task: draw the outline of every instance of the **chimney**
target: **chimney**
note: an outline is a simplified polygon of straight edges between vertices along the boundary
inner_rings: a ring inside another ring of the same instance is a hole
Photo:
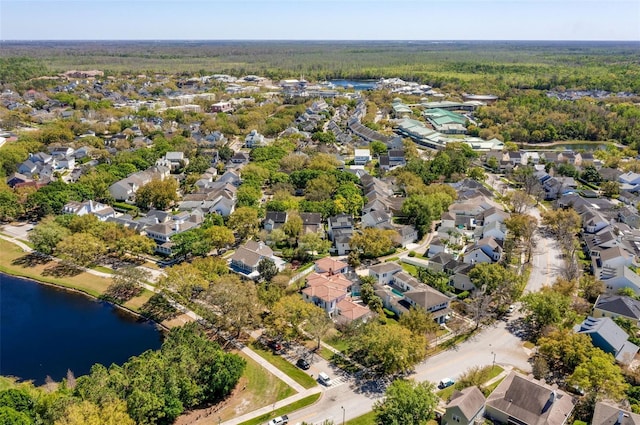
[[[556,392],[554,389],[550,394],[549,399],[549,403],[552,404],[553,404],[556,399]]]
[[[623,422],[625,417],[629,417],[623,412],[625,411],[619,410],[617,419],[615,423],[615,425],[621,425]]]

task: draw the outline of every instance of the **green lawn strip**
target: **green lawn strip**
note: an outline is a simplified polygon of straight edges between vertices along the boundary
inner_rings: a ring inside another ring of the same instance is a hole
[[[501,383],[504,378],[501,378],[492,384],[484,388],[484,389],[486,393],[490,393]]]
[[[319,351],[317,353],[323,358],[328,361],[331,361],[333,357],[334,353],[334,352],[324,347],[321,347]]]
[[[415,277],[419,276],[418,275],[418,270],[416,266],[403,262],[402,261],[401,266],[406,272]]]
[[[111,274],[115,273],[113,269],[102,266],[95,266],[91,268],[93,269],[93,270],[105,273]]]
[[[28,278],[42,282],[56,285],[71,289],[75,289],[95,297],[102,295],[102,292],[91,289],[74,284],[62,279],[53,278],[41,275],[37,273],[31,273],[23,271],[18,268],[3,266],[5,265],[0,265],[0,272],[14,276]]]
[[[440,398],[446,402],[450,398],[454,391],[460,389],[454,385],[438,391],[436,393]],[[501,367],[496,365],[492,367],[489,373],[485,382],[487,382],[496,377],[505,370]]]
[[[19,241],[23,243],[32,249],[34,249],[34,245],[30,241],[22,239],[16,239]]]
[[[310,405],[316,402],[320,397],[322,393],[316,393],[283,407],[271,412],[241,423],[240,425],[259,425],[267,422],[272,418],[286,414],[289,414],[295,411]]]
[[[274,354],[270,351],[261,348],[256,344],[251,343],[251,348],[257,353],[287,375],[305,388],[308,389],[316,386],[317,382],[303,371],[282,357]]]
[[[337,350],[341,352],[343,352],[348,349],[348,344],[347,340],[340,337],[336,335],[332,337],[325,341],[327,344],[331,346]]]
[[[376,424],[375,419],[375,413],[376,412],[372,411],[365,414],[355,418],[348,421],[346,421],[346,425],[374,425]]]

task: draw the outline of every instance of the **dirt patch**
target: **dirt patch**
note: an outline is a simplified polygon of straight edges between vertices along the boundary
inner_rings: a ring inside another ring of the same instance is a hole
[[[195,320],[186,314],[182,314],[178,316],[169,320],[164,321],[160,324],[168,328],[178,327],[182,326],[187,323],[193,322]]]

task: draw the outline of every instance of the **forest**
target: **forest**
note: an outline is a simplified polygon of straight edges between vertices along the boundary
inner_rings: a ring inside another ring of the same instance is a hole
[[[0,82],[16,83],[38,75],[49,75],[73,69],[100,69],[111,75],[122,73],[158,72],[208,75],[218,73],[237,75],[258,74],[275,80],[303,76],[310,80],[341,78],[374,79],[391,76],[432,85],[447,91],[488,92],[503,96],[513,89],[533,88],[543,90],[558,88],[599,89],[613,92],[626,91],[640,93],[640,50],[635,42],[466,42],[437,43],[426,41],[214,41],[190,42],[168,41],[160,43],[146,42],[88,42],[4,42],[0,55]],[[17,64],[22,71],[15,72]]]

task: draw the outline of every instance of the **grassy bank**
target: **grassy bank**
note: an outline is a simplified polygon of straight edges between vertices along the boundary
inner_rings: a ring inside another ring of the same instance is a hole
[[[303,371],[282,357],[274,354],[270,351],[266,350],[255,344],[251,344],[251,348],[257,353],[287,375],[305,388],[308,389],[317,385],[317,382]]]
[[[27,278],[41,282],[78,291],[96,298],[104,294],[111,283],[110,278],[96,276],[86,272],[71,274],[65,273],[59,263],[45,259],[35,259],[13,243],[0,239],[0,272],[15,276]],[[153,294],[145,289],[139,296],[133,298],[122,306],[135,312],[139,312],[141,307]]]
[[[224,421],[234,418],[284,399],[294,394],[294,390],[279,379],[260,366],[257,362],[240,352],[239,354],[247,361],[247,365],[241,378],[237,385],[238,391],[234,391],[230,398],[223,402],[224,406],[214,415]]]
[[[289,414],[295,411],[310,405],[316,402],[320,397],[322,393],[317,393],[304,398],[281,408],[274,410],[273,412],[267,413],[255,418],[241,423],[240,425],[259,425],[267,422],[272,418],[286,414]]]

